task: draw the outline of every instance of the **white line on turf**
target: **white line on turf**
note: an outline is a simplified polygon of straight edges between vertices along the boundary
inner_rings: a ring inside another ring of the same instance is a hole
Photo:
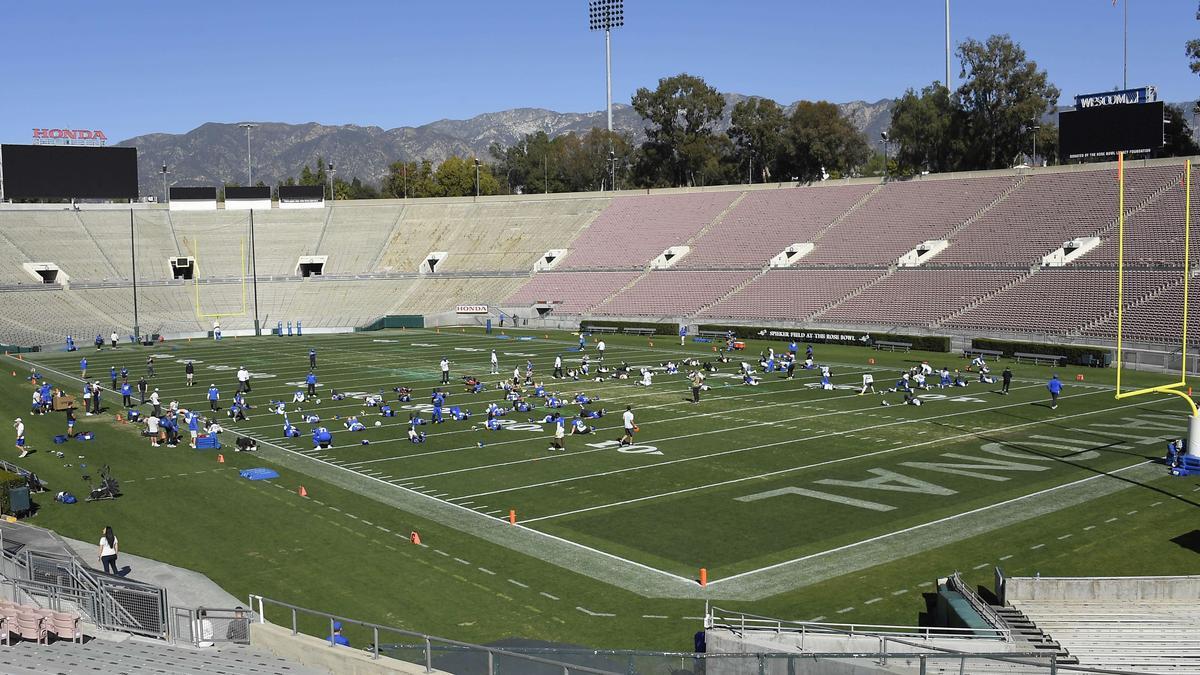
[[[967,438],[977,434],[972,432],[882,450],[798,466],[780,470],[697,486],[598,505],[555,514],[526,519],[525,524],[529,523],[655,499],[701,490],[771,477],[822,466],[863,459],[869,457],[913,449],[919,447]],[[685,458],[606,472],[602,472],[603,475],[713,457],[769,447],[784,445],[840,435],[838,431],[805,439],[792,439],[725,451],[692,458]],[[1029,422],[993,429],[988,433],[999,433],[1029,426],[1043,424],[1044,420]],[[1105,411],[1092,411],[1056,418],[1062,419],[1108,412],[1122,408],[1135,407],[1142,404],[1128,404]],[[585,476],[571,479],[564,479],[555,482],[591,477]],[[931,419],[925,418],[914,422]]]
[[[772,570],[795,563],[839,552],[869,543],[885,539],[912,531],[938,525],[981,512],[1026,500],[1030,498],[1095,480],[1152,463],[1148,460],[1104,474],[1097,475],[1007,500],[943,518],[887,533],[835,548],[733,575],[709,582],[709,586],[739,578]],[[1044,544],[1038,544],[1034,549],[1044,546]],[[926,582],[927,585],[933,582]]]

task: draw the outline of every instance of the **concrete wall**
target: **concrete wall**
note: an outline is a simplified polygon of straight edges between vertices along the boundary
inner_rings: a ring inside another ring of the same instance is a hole
[[[1078,578],[1040,577],[1009,577],[1005,579],[1002,600],[1009,604],[1025,600],[1036,601],[1080,601],[1103,600],[1196,602],[1200,600],[1200,576],[1174,576],[1170,577],[1100,577]]]
[[[250,623],[250,637],[252,646],[264,648],[278,657],[314,668],[322,668],[339,675],[386,675],[398,673],[426,673],[423,666],[381,656],[374,660],[369,653],[358,649],[331,646],[326,640],[302,634],[293,636],[290,629],[267,623]],[[444,673],[435,669],[432,673]]]

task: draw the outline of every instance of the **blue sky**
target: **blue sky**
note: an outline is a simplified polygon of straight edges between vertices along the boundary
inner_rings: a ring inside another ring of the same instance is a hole
[[[267,121],[404,126],[516,107],[543,107],[563,111],[599,110],[604,104],[603,37],[587,30],[587,0],[513,0],[289,2],[184,2],[137,0],[102,3],[67,0],[55,3],[7,2],[0,6],[0,142],[28,142],[33,127],[102,128],[112,141],[150,132],[184,132],[204,122]],[[720,90],[768,96],[776,99],[879,100],[943,77],[943,0],[733,0],[626,0],[627,25],[613,33],[614,102],[627,102],[636,89],[683,70],[701,76]],[[1121,86],[1123,9],[1106,0],[952,0],[952,40],[1009,32],[1062,90],[1064,97]],[[1200,79],[1188,70],[1182,44],[1200,33],[1196,0],[1129,0],[1129,85],[1156,84],[1167,101],[1192,100],[1200,90]]]

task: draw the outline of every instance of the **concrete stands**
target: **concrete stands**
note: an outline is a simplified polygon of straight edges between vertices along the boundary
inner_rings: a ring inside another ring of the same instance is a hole
[[[712,222],[739,195],[736,191],[705,193],[618,197],[576,238],[559,269],[566,270],[597,269],[627,269],[642,268],[669,247],[684,244]]]
[[[697,316],[705,318],[760,319],[786,321],[808,317],[886,274],[886,269],[803,269],[793,268],[769,271],[700,312]]]
[[[939,263],[1011,264],[1033,264],[1068,240],[1105,231],[1117,218],[1117,182],[1115,169],[1106,168],[1069,172],[1030,175],[1006,198],[951,237],[951,247],[937,258]],[[1126,209],[1131,209],[1148,199],[1183,173],[1181,167],[1177,165],[1145,168],[1129,168],[1126,173]]]
[[[1105,318],[1115,307],[1117,278],[1114,270],[1065,268],[1061,269],[1044,269],[940,324],[955,328],[1037,333],[1066,333],[1091,321]],[[1179,278],[1179,273],[1161,269],[1128,280],[1125,291],[1127,300],[1133,303]]]
[[[555,305],[555,312],[570,314],[584,313],[624,287],[639,276],[639,272],[546,272],[537,275],[505,300],[505,305],[528,305],[541,302],[560,303]]]
[[[264,675],[322,675],[330,671],[307,667],[274,656],[265,650],[247,645],[224,645],[217,649],[195,650],[150,641],[132,640],[116,643],[103,640],[93,640],[84,644],[58,643],[47,645],[23,643],[0,652],[0,670],[9,675],[47,675],[113,672],[125,673],[146,672],[169,674],[215,673],[256,673]]]
[[[804,261],[809,264],[891,264],[923,241],[944,238],[946,234],[987,206],[1015,184],[1011,176],[998,177],[926,180],[889,183],[818,239],[816,248]]]
[[[1200,576],[1148,577],[1096,578],[1011,577],[1004,580],[1003,602],[1019,610],[1078,661],[1081,667],[1128,671],[1190,675],[1200,672]]]
[[[1027,274],[1028,270],[986,270],[943,268],[899,269],[862,292],[841,302],[834,307],[818,315],[819,320],[838,323],[857,323],[861,322],[921,326],[926,325],[945,317],[1012,283]]]
[[[718,223],[693,242],[693,250],[678,264],[679,268],[725,269],[730,268],[760,268],[771,258],[792,244],[811,242],[818,233],[870,192],[874,186],[867,184],[852,185],[827,185],[746,192],[744,198]]]
[[[596,314],[650,316],[683,316],[693,314],[717,297],[740,285],[754,275],[753,271],[731,271],[727,272],[670,270],[650,273],[592,310]]]

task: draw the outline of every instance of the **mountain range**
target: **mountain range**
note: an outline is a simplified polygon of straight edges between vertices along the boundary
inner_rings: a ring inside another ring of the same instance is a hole
[[[544,131],[553,136],[574,132],[581,134],[605,123],[604,110],[586,113],[559,112],[535,108],[519,108],[481,114],[466,120],[441,120],[415,127],[384,129],[378,126],[303,124],[260,122],[250,132],[253,181],[273,185],[290,177],[298,177],[305,164],[315,169],[317,156],[334,164],[337,177],[347,180],[356,177],[367,183],[377,184],[386,175],[388,165],[394,161],[427,159],[437,163],[452,155],[490,159],[488,149],[491,144],[512,145],[528,134]],[[167,165],[171,186],[207,186],[231,183],[247,185],[246,131],[236,124],[211,122],[182,134],[154,133],[127,139],[116,145],[138,147],[139,186],[142,196],[162,194],[161,165]],[[888,125],[893,101],[887,99],[872,103],[856,101],[838,105],[844,113],[873,142]],[[613,130],[630,134],[639,143],[644,137],[644,122],[629,104],[613,104]],[[733,106],[748,96],[726,93],[725,115],[717,127],[721,132],[728,128]],[[785,106],[789,113],[795,104]]]

